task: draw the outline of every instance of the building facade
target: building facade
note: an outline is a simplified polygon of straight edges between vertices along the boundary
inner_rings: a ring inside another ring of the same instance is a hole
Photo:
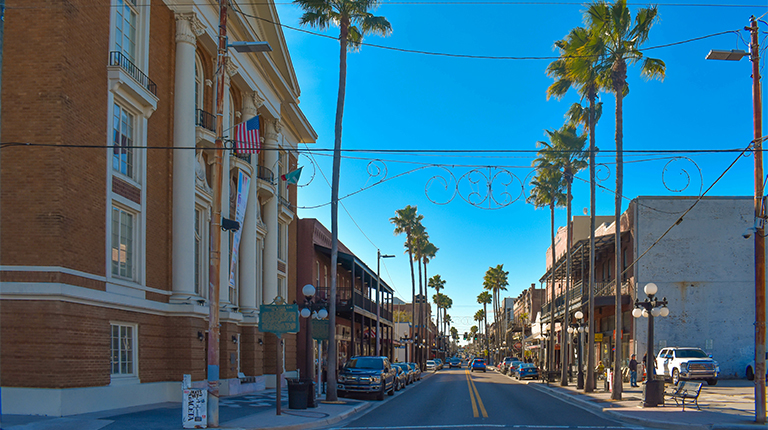
[[[189,374],[198,386],[206,379],[208,326],[215,125],[218,5],[164,0],[71,1],[64,7],[39,6],[19,0],[9,0],[5,18],[2,129],[4,142],[19,142],[1,149],[1,307],[2,411],[13,414],[66,415],[168,401],[180,401],[182,375]],[[277,178],[296,167],[298,144],[314,142],[316,134],[298,107],[299,88],[273,2],[234,4],[228,22],[229,41],[268,41],[272,52],[243,55],[232,50],[225,73],[223,135],[231,141],[234,125],[258,116],[262,150],[256,155],[223,150],[222,217],[240,221],[240,232],[222,232],[221,240],[220,301],[220,375],[222,396],[275,385],[277,338],[258,330],[259,306],[279,296],[290,302],[295,296],[296,270],[296,188],[287,189]],[[285,372],[295,371],[295,336],[287,335],[281,345]]]

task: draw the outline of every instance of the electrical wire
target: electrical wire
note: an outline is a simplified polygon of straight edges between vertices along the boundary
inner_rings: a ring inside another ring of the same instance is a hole
[[[379,6],[495,6],[584,6],[584,2],[552,1],[500,1],[496,2],[490,1],[380,1]],[[762,4],[734,4],[712,3],[654,3],[660,7],[731,8],[751,8],[766,7]],[[293,5],[293,2],[241,1],[237,1],[237,5],[267,6],[272,5]],[[45,6],[17,6],[12,9],[51,9],[55,7],[68,7],[64,5],[47,5]],[[180,2],[175,5],[180,7],[199,6],[210,6],[209,2]],[[117,7],[120,5],[110,4],[106,5],[96,4],[88,7]],[[627,6],[647,6],[647,3],[628,2]],[[157,4],[141,4],[134,7],[147,7],[153,6]],[[6,6],[7,10],[12,8]]]

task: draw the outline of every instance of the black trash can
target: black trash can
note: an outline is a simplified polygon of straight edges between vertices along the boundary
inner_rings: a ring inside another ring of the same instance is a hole
[[[313,408],[317,407],[315,396],[315,382],[311,379],[303,378],[299,381],[307,385],[307,405],[309,408]]]
[[[661,378],[657,377],[643,383],[643,407],[655,407],[659,405],[664,405],[664,395],[665,381]]]
[[[302,380],[296,379],[287,379],[289,403],[289,409],[307,409],[308,405],[308,394],[307,392],[309,385]]]

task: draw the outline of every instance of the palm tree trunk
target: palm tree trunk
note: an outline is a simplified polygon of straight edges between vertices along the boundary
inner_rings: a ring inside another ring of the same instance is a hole
[[[338,238],[338,203],[342,129],[342,124],[345,96],[347,54],[348,20],[342,20],[340,24],[340,63],[339,84],[336,115],[332,179],[331,216],[332,243],[331,248],[331,280],[329,304],[329,326],[331,327],[328,354],[329,363],[327,375],[327,388],[326,401],[337,401],[337,388],[336,371],[338,367],[338,359],[337,346],[335,338],[336,316],[337,284]]]
[[[566,330],[570,322],[569,315],[570,300],[569,298],[571,278],[571,213],[572,172],[569,166],[565,173],[567,190],[566,201],[567,211],[566,234],[566,277],[565,284],[563,324],[561,326],[561,332],[563,336],[563,344],[561,348],[562,363],[561,386],[568,386],[568,376],[570,353],[570,343],[571,337]]]
[[[421,300],[419,302],[419,324],[420,342],[425,342],[425,338],[426,332],[424,325],[425,325],[424,316],[425,311],[424,306],[426,298],[422,290],[422,268],[421,259],[419,258],[417,263],[418,267],[419,275],[419,296],[421,296]],[[419,352],[420,364],[425,364],[423,348],[419,348]]]
[[[412,285],[412,316],[411,318],[413,326],[413,331],[411,336],[413,341],[414,335],[416,332],[416,306],[415,283],[415,276],[413,264],[413,257],[411,243],[411,233],[409,229],[406,234],[407,236],[408,250],[410,266]],[[415,351],[415,342],[411,342],[411,356],[414,361],[418,363],[418,360],[416,360]]]
[[[616,184],[615,207],[615,324],[615,351],[613,363],[613,390],[610,397],[614,400],[621,400],[623,391],[621,373],[622,351],[622,317],[621,298],[622,270],[621,225],[620,226],[623,185],[623,92],[626,76],[626,63],[621,61],[616,63],[613,73],[618,79],[614,78],[616,99],[616,131],[615,135],[616,145]]]
[[[554,287],[555,277],[555,204],[553,201],[550,205],[551,213],[551,259],[550,306],[550,317],[549,344],[550,342],[549,354],[548,371],[553,371],[555,366],[554,365],[555,331],[554,321],[555,315],[555,298],[554,293],[555,285]]]
[[[590,147],[589,158],[590,180],[590,220],[589,271],[588,333],[587,376],[585,384],[585,392],[593,392],[595,388],[594,370],[595,364],[594,337],[595,330],[594,311],[595,255],[595,227],[596,222],[595,215],[596,204],[595,199],[595,104],[595,95],[592,90],[589,95],[590,106],[589,119],[589,129]]]

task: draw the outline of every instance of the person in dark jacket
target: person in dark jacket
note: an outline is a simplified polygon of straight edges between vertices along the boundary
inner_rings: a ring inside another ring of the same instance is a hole
[[[630,381],[631,387],[638,387],[637,380],[637,367],[638,363],[636,360],[636,355],[632,353],[629,363],[630,377]]]

